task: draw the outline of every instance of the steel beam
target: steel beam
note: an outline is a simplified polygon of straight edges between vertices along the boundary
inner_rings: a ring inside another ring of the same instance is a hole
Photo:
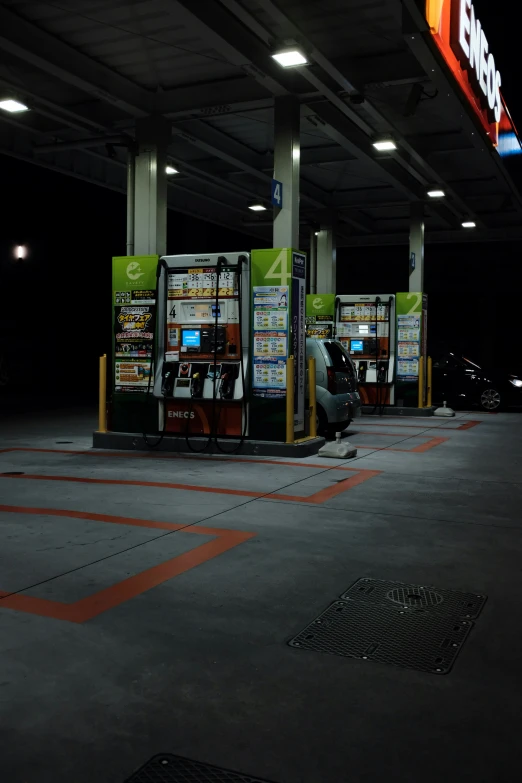
[[[150,93],[106,66],[83,54],[78,50],[7,9],[4,5],[0,5],[0,45],[2,50],[81,90],[98,99],[110,104],[135,117],[147,116],[152,106]]]
[[[177,23],[186,19],[191,29],[207,44],[222,55],[227,62],[238,67],[246,74],[251,77],[270,93],[277,96],[288,94],[290,90],[284,85],[279,67],[269,58],[269,51],[259,38],[244,26],[216,0],[177,0],[167,4],[166,9],[175,16]],[[183,9],[181,14],[179,8]]]

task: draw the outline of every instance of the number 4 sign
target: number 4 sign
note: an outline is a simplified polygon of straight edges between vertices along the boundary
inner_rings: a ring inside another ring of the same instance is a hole
[[[271,196],[271,203],[275,206],[281,208],[283,207],[283,184],[279,181],[272,179]]]

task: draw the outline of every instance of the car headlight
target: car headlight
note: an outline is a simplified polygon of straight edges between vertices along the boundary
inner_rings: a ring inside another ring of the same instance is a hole
[[[514,379],[510,379],[510,383],[514,386],[518,388],[522,388],[522,380],[516,378]]]

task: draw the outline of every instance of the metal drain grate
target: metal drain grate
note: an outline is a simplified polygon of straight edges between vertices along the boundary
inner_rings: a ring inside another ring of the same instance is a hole
[[[241,783],[271,783],[266,780],[206,764],[171,754],[162,754],[154,757],[124,783]]]
[[[402,609],[389,603],[380,603],[351,599],[336,601],[300,633],[289,642],[289,646],[340,656],[374,661],[426,672],[441,674],[449,672],[473,625],[471,621],[447,616],[441,612],[419,611],[410,608]]]
[[[478,617],[487,600],[486,596],[443,589],[430,586],[422,586],[367,578],[363,578],[354,583],[346,592],[342,594],[341,599],[366,599],[375,602],[396,604],[404,608],[413,608],[419,610],[435,609],[455,618],[472,619]]]

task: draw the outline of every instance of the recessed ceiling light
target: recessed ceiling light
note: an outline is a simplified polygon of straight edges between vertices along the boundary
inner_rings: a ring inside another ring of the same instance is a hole
[[[0,109],[4,110],[8,112],[13,113],[21,112],[29,110],[29,107],[22,103],[18,101],[11,99],[8,99],[0,101]]]
[[[253,211],[257,212],[266,211],[267,208],[262,204],[258,203],[254,203],[256,204],[250,204],[248,208]]]
[[[272,58],[284,68],[308,64],[308,61],[304,55],[297,49],[283,51],[272,54]]]
[[[373,147],[379,151],[389,151],[396,150],[397,146],[393,140],[389,139],[380,140],[373,142]]]
[[[434,189],[429,191],[428,191],[427,195],[431,198],[443,198],[445,197],[445,193],[443,190],[439,189]]]
[[[476,227],[476,223],[473,221],[466,221],[462,223],[462,227],[465,228],[474,228]]]
[[[321,232],[317,231],[315,232],[315,236],[319,236],[319,233]]]
[[[166,174],[169,175],[175,174],[179,173],[179,171],[173,167],[168,165],[166,168]]]

